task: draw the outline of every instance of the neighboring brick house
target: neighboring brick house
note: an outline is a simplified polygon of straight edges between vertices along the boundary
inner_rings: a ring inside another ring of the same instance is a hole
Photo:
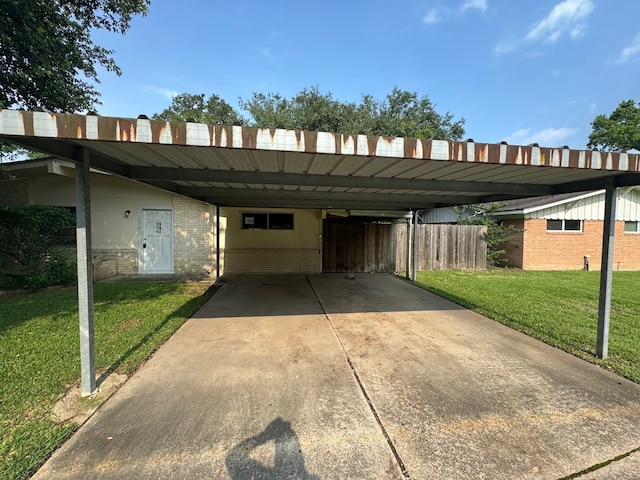
[[[520,231],[506,248],[506,266],[531,270],[575,270],[584,268],[584,256],[589,255],[590,270],[600,269],[602,245],[604,210],[604,190],[589,192],[537,197],[502,202],[496,214],[506,224],[513,225]],[[640,186],[618,189],[613,265],[615,270],[640,270]],[[456,221],[452,209],[442,208],[426,212],[422,218],[424,223],[447,223]]]
[[[115,276],[143,274],[174,274],[187,277],[216,276],[216,206],[121,177],[91,170],[91,210],[94,277],[100,279]],[[318,273],[322,271],[322,258],[321,254],[322,212],[318,210],[221,208],[220,224],[220,273]],[[3,164],[3,169],[13,177],[0,179],[0,205],[43,205],[75,208],[75,176],[74,163],[49,158]]]

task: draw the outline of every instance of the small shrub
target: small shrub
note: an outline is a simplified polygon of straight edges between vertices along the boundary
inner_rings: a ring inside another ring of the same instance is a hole
[[[69,257],[68,253],[59,249],[51,251],[42,268],[34,271],[26,275],[24,280],[26,288],[33,290],[37,290],[48,286],[59,285],[69,285],[75,282],[76,278],[76,264]]]
[[[67,284],[72,283],[75,273],[72,277],[73,264],[64,252],[57,247],[73,245],[73,229],[75,222],[74,215],[67,209],[59,207],[33,206],[2,206],[0,212],[0,270],[5,277],[0,276],[0,282],[7,283],[3,279],[10,274],[23,279],[21,283],[29,289],[37,289],[52,285]]]
[[[69,253],[61,249],[57,249],[50,253],[46,269],[49,282],[53,285],[68,285],[73,284],[76,280],[77,269],[75,261],[70,258]]]

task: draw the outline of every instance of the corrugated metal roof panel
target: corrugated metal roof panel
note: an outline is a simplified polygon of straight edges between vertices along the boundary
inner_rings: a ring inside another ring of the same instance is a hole
[[[615,176],[619,186],[640,184],[640,155],[487,143],[367,136],[161,121],[39,112],[0,110],[0,138],[62,158],[74,160],[77,147],[84,147],[89,153],[92,165],[105,171],[170,189],[197,193],[198,198],[206,198],[206,192],[194,182],[209,181],[217,202],[224,202],[226,193],[234,203],[260,201],[251,191],[260,190],[293,192],[297,187],[306,205],[324,206],[328,199],[340,199],[353,207],[389,209],[387,203],[392,200],[395,208],[423,208],[434,204],[489,201],[601,188],[606,177]],[[270,206],[281,197],[268,197]],[[361,192],[366,200],[361,201],[355,192]],[[247,189],[246,197],[241,198],[241,189]],[[304,197],[306,191],[319,194]]]

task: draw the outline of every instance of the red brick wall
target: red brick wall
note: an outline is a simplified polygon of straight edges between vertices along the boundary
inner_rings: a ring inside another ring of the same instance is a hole
[[[524,221],[525,231],[523,237],[522,268],[529,270],[578,270],[583,268],[584,255],[590,254],[590,270],[600,270],[603,225],[603,221],[583,221],[583,232],[546,232],[546,219],[528,219]],[[624,222],[618,220],[616,224],[614,246],[614,270],[640,270],[640,234],[634,234],[624,233]]]
[[[503,264],[503,266],[514,268],[523,268],[523,257],[524,229],[524,219],[512,219],[503,221],[504,226],[512,225],[519,231],[511,238],[513,239],[502,247],[506,252],[504,256],[506,260]]]

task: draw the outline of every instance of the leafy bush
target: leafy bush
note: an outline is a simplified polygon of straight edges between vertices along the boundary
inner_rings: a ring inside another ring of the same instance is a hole
[[[512,225],[505,225],[497,219],[495,215],[500,206],[497,202],[489,205],[475,205],[458,207],[454,207],[454,212],[456,215],[458,224],[475,225],[484,225],[488,228],[485,234],[485,240],[487,244],[487,264],[491,266],[497,266],[504,265],[507,261],[504,257],[506,252],[504,248],[514,237],[520,230]]]
[[[59,250],[53,250],[49,255],[42,269],[31,272],[26,275],[24,279],[24,286],[31,290],[36,290],[53,285],[69,285],[75,282],[76,278],[76,264],[71,260],[66,252]]]
[[[59,207],[31,206],[1,206],[0,211],[0,266],[0,277],[9,273],[23,275],[25,287],[32,289],[42,288],[49,285],[68,284],[75,278],[74,267],[69,255],[58,247],[73,244],[73,229],[75,222],[74,215],[67,209]]]

